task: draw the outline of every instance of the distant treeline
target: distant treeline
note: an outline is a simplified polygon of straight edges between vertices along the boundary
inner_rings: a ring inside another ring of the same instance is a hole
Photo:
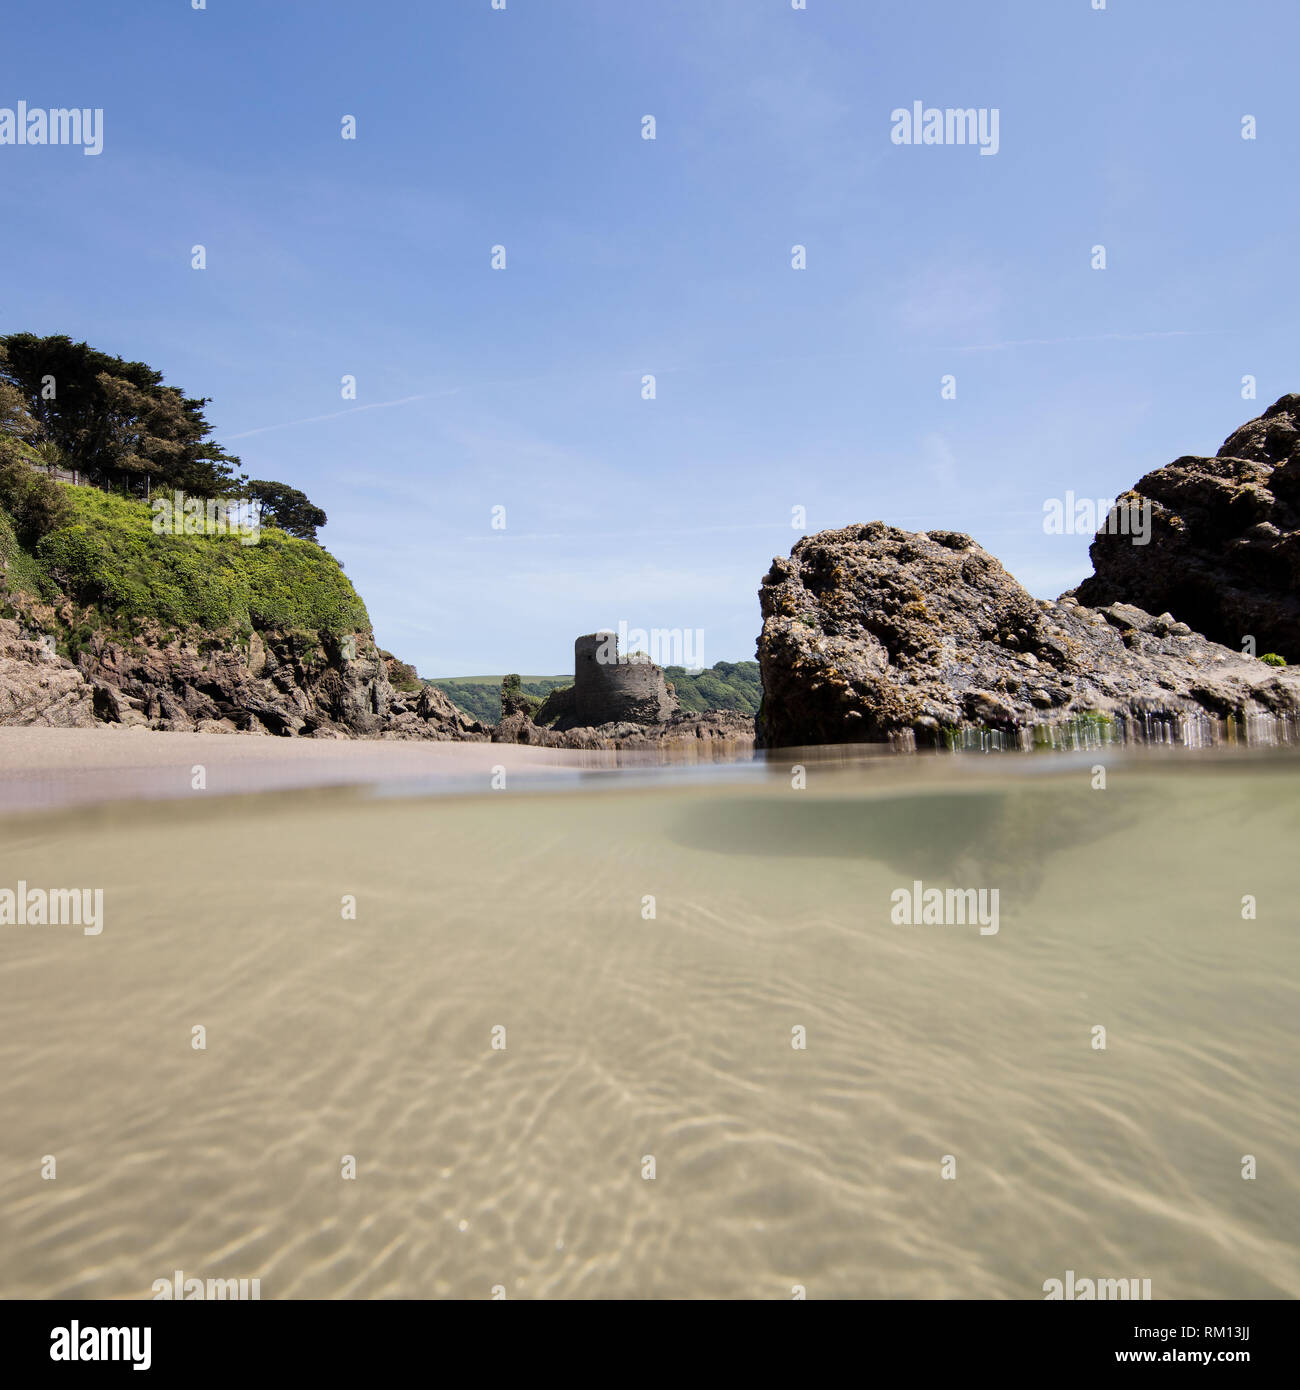
[[[758,662],[718,662],[712,667],[692,675],[681,667],[670,666],[665,668],[665,678],[674,687],[683,710],[696,712],[716,710],[730,710],[745,713],[757,713],[762,692]]]
[[[691,675],[682,667],[665,667],[665,678],[675,689],[683,711],[733,710],[745,713],[756,713],[762,696],[758,662],[718,662],[712,667]],[[500,690],[502,675],[437,679],[432,682],[446,693],[461,709],[483,723],[496,724],[501,716]],[[543,698],[552,691],[572,684],[572,676],[521,677],[521,693]]]

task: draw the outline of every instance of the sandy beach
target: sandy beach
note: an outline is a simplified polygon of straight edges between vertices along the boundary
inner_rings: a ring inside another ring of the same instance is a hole
[[[541,779],[626,766],[633,755],[594,751],[555,750],[507,744],[391,740],[312,740],[201,733],[172,733],[105,726],[87,729],[0,728],[0,813],[121,800],[149,800],[370,784],[421,786],[469,792],[491,789],[495,769],[504,768],[507,782],[512,775]],[[203,768],[203,788],[195,787],[197,767]]]

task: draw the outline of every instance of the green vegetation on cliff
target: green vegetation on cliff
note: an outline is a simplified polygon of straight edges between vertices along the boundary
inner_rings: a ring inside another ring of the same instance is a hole
[[[122,630],[153,621],[168,629],[201,628],[212,634],[246,634],[252,629],[302,630],[331,634],[370,630],[366,609],[336,560],[317,544],[263,527],[255,544],[245,544],[238,534],[185,535],[155,534],[149,505],[93,488],[54,483],[33,473],[36,482],[59,493],[51,510],[51,528],[34,539],[25,535],[12,493],[14,472],[0,470],[0,559],[6,561],[2,583],[56,607],[64,598],[96,611],[107,626]]]
[[[102,628],[124,636],[154,628],[170,634],[200,628],[214,641],[245,638],[254,630],[334,636],[371,630],[365,607],[335,559],[314,541],[327,517],[302,492],[275,481],[249,481],[237,471],[239,460],[212,441],[202,398],[187,397],[146,364],[124,361],[63,337],[0,336],[0,594],[6,614],[22,608],[71,649]]]
[[[0,594],[8,587],[36,596],[41,593],[42,581],[40,568],[20,542],[14,520],[4,508],[0,505]]]

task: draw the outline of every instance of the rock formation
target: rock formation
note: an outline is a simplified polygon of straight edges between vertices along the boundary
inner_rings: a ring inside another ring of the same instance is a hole
[[[95,723],[94,689],[77,667],[54,653],[51,644],[23,636],[16,621],[0,619],[0,725],[41,725],[59,727],[89,727]]]
[[[1123,499],[1151,503],[1151,538],[1147,545],[1133,545],[1130,537],[1099,531],[1090,551],[1096,572],[1075,591],[1080,602],[1095,605],[1125,601],[1153,612],[1166,611],[1217,641],[1240,650],[1246,637],[1254,637],[1257,654],[1274,653],[1300,663],[1300,394],[1283,396],[1261,416],[1232,433],[1214,458],[1187,456],[1145,475]]]
[[[390,677],[391,658],[384,658],[366,632],[333,639],[316,634],[253,633],[245,645],[204,644],[198,637],[147,633],[131,639],[96,630],[79,650],[75,664],[53,655],[51,639],[39,638],[40,609],[28,609],[25,639],[18,621],[0,621],[0,724],[33,723],[83,724],[98,721],[176,731],[248,732],[291,736],[487,740],[488,731],[462,713],[443,692],[430,685],[410,694],[393,688]]]
[[[491,741],[568,749],[599,750],[671,749],[680,753],[682,746],[725,748],[730,752],[741,752],[753,748],[755,740],[755,724],[752,716],[734,711],[681,712],[664,721],[654,724],[614,721],[595,726],[577,725],[550,727],[537,723],[527,713],[517,712],[504,718],[491,731]]]
[[[487,730],[462,714],[442,691],[421,686],[413,670],[376,648],[366,610],[338,561],[320,546],[269,527],[252,546],[226,532],[176,535],[156,531],[148,504],[90,487],[62,487],[20,463],[0,473],[0,615],[8,624],[0,649],[0,723],[81,722],[87,707],[102,722],[174,731],[207,730],[315,737],[487,738]],[[30,482],[40,503],[30,517]]]
[[[1212,741],[1223,728],[1258,734],[1291,728],[1300,713],[1300,672],[1282,671],[1203,638],[1166,612],[1156,616],[1124,603],[1088,610],[1071,597],[1037,602],[971,537],[948,531],[914,534],[874,521],[800,539],[789,559],[775,559],[759,593],[764,625],[757,645],[765,693],[759,739],[768,746],[883,741],[902,747],[966,743],[972,733],[996,746],[1027,746],[1074,722],[1107,723],[1128,737],[1190,742]]]

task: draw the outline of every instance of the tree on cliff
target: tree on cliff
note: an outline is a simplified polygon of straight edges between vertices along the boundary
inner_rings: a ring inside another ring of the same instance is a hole
[[[164,385],[162,373],[144,363],[126,361],[60,335],[41,337],[26,332],[0,337],[0,433],[54,450],[90,483],[124,495],[145,496],[152,491],[176,489],[201,497],[255,497],[263,503],[265,520],[294,536],[314,540],[327,515],[300,491],[274,481],[249,482],[239,471],[240,460],[213,441],[204,409],[210,398],[188,397],[177,387]]]
[[[327,524],[327,514],[316,506],[300,491],[281,483],[263,480],[254,480],[246,484],[245,495],[262,503],[262,523],[271,525],[300,538],[315,541],[317,527]]]
[[[31,456],[10,433],[0,433],[0,506],[11,516],[17,537],[22,544],[30,548],[43,537],[67,522],[70,512],[65,489],[45,475],[31,467]]]
[[[39,428],[31,416],[22,392],[6,378],[7,361],[4,348],[0,343],[0,504],[12,519],[17,538],[29,547],[66,520],[68,511],[62,490],[52,481],[35,470],[31,464],[56,465],[59,461],[59,452],[46,442],[35,442]]]
[[[97,485],[129,494],[143,495],[151,483],[214,496],[237,490],[243,480],[237,473],[238,462],[210,438],[211,428],[202,411],[207,399],[186,397],[179,388],[163,385],[162,373],[141,362],[128,362],[61,335],[44,337],[19,332],[0,339],[5,352],[0,377],[20,393],[40,437],[57,447],[73,467]]]
[[[36,434],[37,427],[28,410],[23,392],[9,380],[9,365],[3,342],[0,340],[0,435],[13,440],[25,440]]]

